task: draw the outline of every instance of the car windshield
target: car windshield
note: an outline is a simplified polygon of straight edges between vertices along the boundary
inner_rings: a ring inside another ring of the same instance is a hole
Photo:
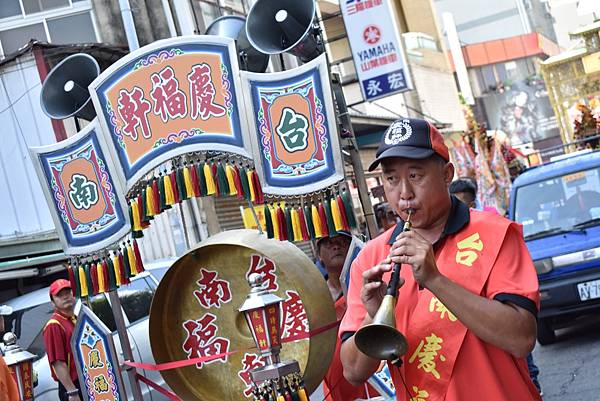
[[[45,354],[42,331],[45,324],[49,319],[53,312],[53,307],[50,301],[39,305],[14,312],[5,318],[5,327],[6,331],[11,331],[17,335],[19,345],[28,351],[34,354],[39,358]]]
[[[583,228],[587,225],[600,225],[600,193],[600,168],[594,168],[560,176],[521,187],[517,190],[515,200],[515,220],[523,225],[524,234],[525,238],[538,237],[555,234],[564,230],[570,230]]]

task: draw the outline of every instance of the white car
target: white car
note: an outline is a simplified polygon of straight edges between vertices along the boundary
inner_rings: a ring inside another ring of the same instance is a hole
[[[11,315],[5,316],[6,330],[14,332],[18,338],[17,343],[23,348],[36,355],[33,366],[37,374],[37,384],[34,389],[35,401],[56,401],[58,397],[58,386],[56,381],[52,379],[43,341],[42,330],[53,312],[53,307],[49,298],[48,286],[13,299],[6,303],[14,309]],[[154,363],[149,340],[149,314],[152,299],[158,283],[176,259],[170,259],[145,265],[146,271],[133,278],[130,285],[119,288],[118,293],[121,302],[135,360],[144,363]],[[110,305],[107,294],[100,294],[85,302],[106,325],[109,329],[113,330],[113,337],[120,361],[124,361]],[[143,383],[140,383],[144,401],[165,401],[169,399]],[[153,371],[137,370],[144,376],[163,387],[169,389],[159,372]],[[129,400],[133,400],[127,375],[122,374]]]

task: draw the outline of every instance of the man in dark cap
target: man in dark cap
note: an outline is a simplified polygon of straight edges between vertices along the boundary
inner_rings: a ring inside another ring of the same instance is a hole
[[[449,161],[448,149],[439,131],[427,121],[418,119],[402,119],[393,123],[384,134],[370,171],[381,165],[383,184],[388,202],[402,220],[397,225],[368,243],[353,263],[347,302],[347,311],[340,327],[340,336],[343,341],[341,356],[345,377],[352,383],[361,383],[377,369],[380,362],[360,352],[353,336],[361,327],[371,323],[381,303],[394,264],[400,264],[400,288],[395,309],[396,328],[407,337],[408,350],[390,369],[398,400],[421,399],[455,401],[522,401],[541,400],[529,377],[524,357],[534,348],[536,334],[536,317],[539,300],[537,276],[523,239],[519,225],[501,217],[472,210],[449,194],[448,188],[454,175],[454,167]],[[408,231],[401,230],[409,215],[413,228]]]

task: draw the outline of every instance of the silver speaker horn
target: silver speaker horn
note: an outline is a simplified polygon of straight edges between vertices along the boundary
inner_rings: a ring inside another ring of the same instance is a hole
[[[96,115],[90,96],[88,89],[88,85],[99,75],[100,71],[99,65],[93,57],[83,53],[80,53],[69,56],[63,60],[50,71],[43,84],[40,95],[42,108],[45,114],[53,119],[64,119],[72,116],[81,118],[90,121],[94,119]]]
[[[263,53],[253,47],[250,43],[246,34],[246,19],[239,16],[223,16],[213,21],[206,30],[206,35],[222,36],[234,39],[236,42],[236,48],[239,57],[241,69],[253,72],[265,72],[268,66],[269,59],[269,55]]]
[[[310,61],[323,52],[323,44],[319,37],[318,30],[315,26],[316,5],[314,0],[258,0],[248,14],[246,25],[246,32],[250,43],[257,49],[266,54],[277,54],[288,52],[298,57],[304,62]]]

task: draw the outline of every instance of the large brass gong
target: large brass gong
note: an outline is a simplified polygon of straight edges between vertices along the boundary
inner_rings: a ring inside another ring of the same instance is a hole
[[[168,384],[184,401],[237,401],[245,399],[243,392],[247,388],[243,372],[244,362],[255,361],[258,354],[243,315],[238,311],[250,290],[246,277],[252,270],[265,273],[272,288],[277,287],[274,293],[285,300],[283,308],[283,340],[326,326],[336,320],[333,303],[325,281],[312,261],[297,247],[286,241],[271,240],[253,230],[235,230],[221,233],[208,239],[179,259],[169,270],[159,285],[153,300],[150,316],[150,337],[153,354],[157,363],[183,360],[226,351],[237,351],[224,361],[220,359],[205,364],[200,368],[195,365],[160,372]],[[337,327],[311,337],[291,342],[283,342],[281,360],[295,359],[299,362],[309,394],[316,388],[326,373],[334,350]]]

